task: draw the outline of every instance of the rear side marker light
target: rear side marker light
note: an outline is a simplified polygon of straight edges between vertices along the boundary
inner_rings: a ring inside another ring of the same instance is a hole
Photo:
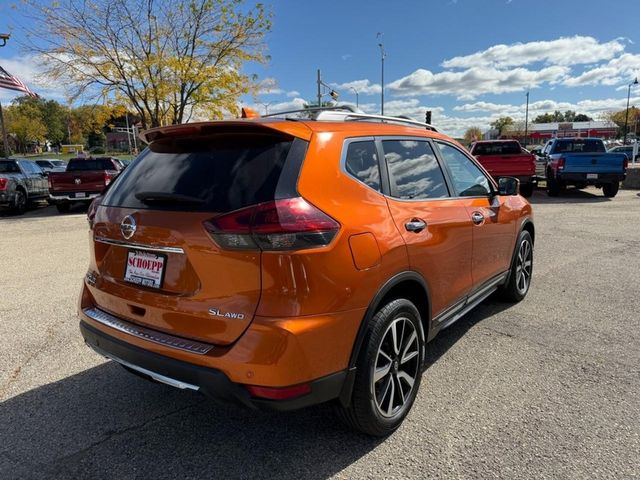
[[[295,386],[282,388],[264,387],[259,386],[245,385],[245,387],[252,397],[271,400],[284,400],[302,396],[311,392],[311,386],[308,384],[301,384]]]
[[[0,178],[0,191],[4,191],[7,189],[8,179],[6,178]]]
[[[204,222],[205,229],[219,246],[225,249],[279,251],[323,247],[330,243],[340,228],[339,223],[300,197],[266,202],[218,216]]]

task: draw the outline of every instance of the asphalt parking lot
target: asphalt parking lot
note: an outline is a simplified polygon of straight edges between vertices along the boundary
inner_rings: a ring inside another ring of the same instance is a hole
[[[221,478],[507,478],[640,478],[640,193],[621,190],[615,199],[605,199],[599,190],[589,189],[553,199],[538,191],[533,197],[536,231],[533,284],[527,299],[514,307],[491,299],[440,335],[429,347],[429,367],[413,410],[399,431],[385,440],[367,438],[342,428],[326,405],[290,413],[262,413],[213,404],[196,394],[146,382],[94,354],[82,344],[75,312],[77,296],[88,260],[88,229],[83,211],[61,216],[52,207],[34,209],[23,217],[0,216],[0,478]]]

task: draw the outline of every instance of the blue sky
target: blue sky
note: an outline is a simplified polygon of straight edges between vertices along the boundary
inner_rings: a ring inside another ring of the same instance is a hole
[[[355,103],[354,86],[359,92],[360,105],[365,111],[378,112],[380,108],[380,52],[376,35],[380,31],[386,52],[385,69],[385,114],[406,114],[422,120],[426,109],[433,110],[433,123],[448,133],[459,136],[469,126],[488,127],[490,121],[501,115],[524,118],[525,91],[530,90],[532,116],[548,111],[573,109],[599,119],[604,111],[625,108],[627,86],[640,71],[640,0],[628,0],[606,3],[591,0],[575,1],[519,0],[329,1],[317,2],[288,0],[268,3],[274,15],[273,29],[266,39],[271,60],[267,65],[247,65],[246,73],[257,73],[264,86],[257,99],[245,98],[244,102],[262,110],[266,102],[270,111],[299,105],[315,97],[316,68],[321,68],[324,82],[334,85],[342,101]],[[33,80],[38,65],[29,65],[14,43],[0,50],[0,65],[28,82]],[[0,0],[0,31],[18,23],[24,7],[10,8],[10,2]],[[35,84],[31,87],[53,97],[63,95],[59,89]],[[632,103],[640,104],[640,87],[632,92]],[[2,92],[0,100],[7,101],[13,95]],[[22,33],[16,28],[12,33],[16,39]]]

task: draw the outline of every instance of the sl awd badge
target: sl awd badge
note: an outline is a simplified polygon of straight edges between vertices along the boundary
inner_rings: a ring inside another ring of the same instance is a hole
[[[223,312],[216,308],[210,308],[208,311],[209,315],[213,316],[226,318],[233,319],[240,319],[240,320],[245,318],[245,315],[243,313],[227,312]]]

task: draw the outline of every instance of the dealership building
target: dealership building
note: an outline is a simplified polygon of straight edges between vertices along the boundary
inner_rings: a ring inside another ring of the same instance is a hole
[[[595,137],[602,138],[606,140],[615,138],[619,130],[616,125],[607,121],[586,121],[584,122],[563,122],[541,123],[532,123],[528,125],[527,140],[527,144],[541,144],[552,138],[575,137]],[[501,136],[511,138],[516,138],[522,142],[524,139],[524,131],[507,131]]]

